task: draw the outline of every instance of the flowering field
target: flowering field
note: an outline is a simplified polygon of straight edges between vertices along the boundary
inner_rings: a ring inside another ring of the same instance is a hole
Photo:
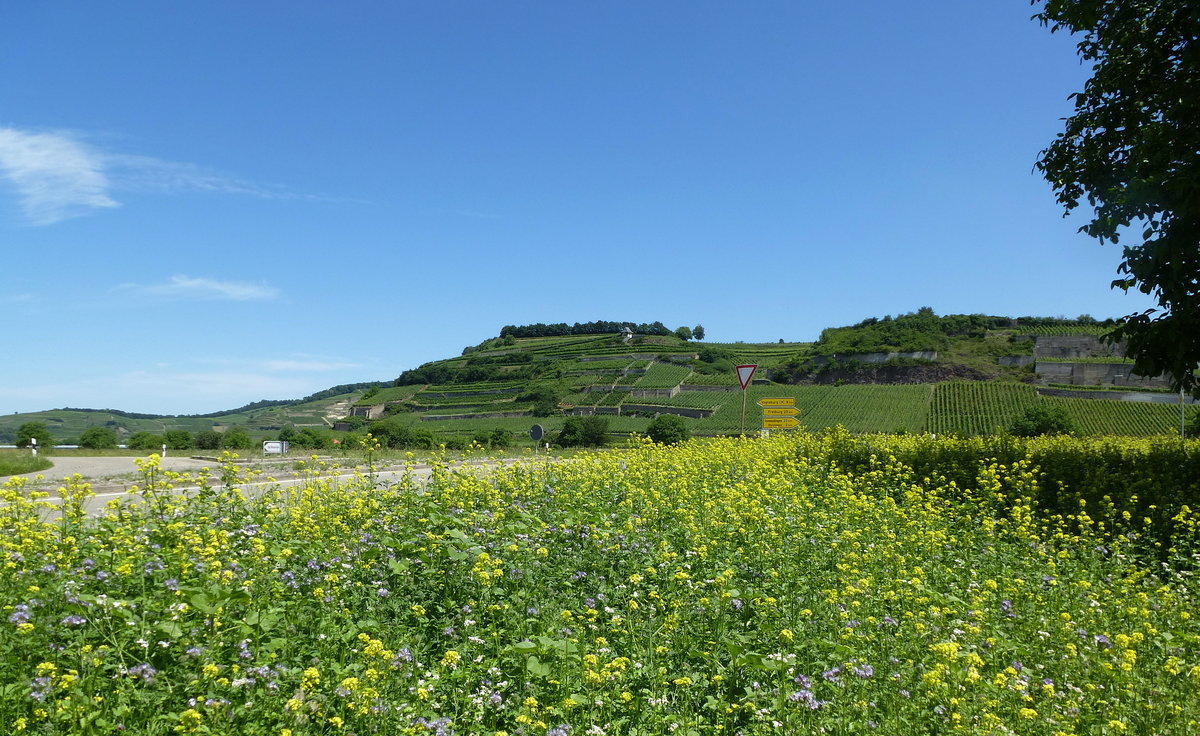
[[[1200,607],[1188,572],[1198,528],[1186,506],[1173,511],[1173,550],[1153,550],[1169,564],[1151,563],[1133,519],[1114,506],[1053,521],[1034,509],[1039,475],[1025,463],[981,465],[973,488],[917,477],[891,453],[912,438],[853,438],[837,432],[753,440],[719,439],[663,449],[645,445],[561,463],[525,463],[482,476],[436,468],[429,482],[377,483],[370,472],[335,482],[318,462],[303,470],[304,484],[243,499],[232,464],[215,477],[182,478],[160,470],[153,457],[144,465],[143,506],[117,505],[100,518],[86,518],[77,504],[91,491],[82,481],[68,482],[59,519],[16,480],[5,485],[0,513],[0,733],[299,734],[855,734],[1190,734],[1200,730]],[[839,470],[830,449],[865,442],[873,456],[854,476]],[[1109,534],[1108,516],[1124,522],[1122,535]],[[174,488],[199,485],[184,498]]]

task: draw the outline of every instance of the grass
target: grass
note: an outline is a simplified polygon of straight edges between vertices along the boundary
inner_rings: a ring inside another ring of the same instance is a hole
[[[0,450],[0,476],[6,476],[38,472],[52,467],[52,462],[43,455],[33,456],[29,450]]]

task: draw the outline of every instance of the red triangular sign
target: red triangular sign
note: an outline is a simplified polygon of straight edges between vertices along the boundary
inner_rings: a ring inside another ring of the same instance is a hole
[[[757,368],[757,364],[736,365],[737,376],[742,388],[744,391],[749,384],[752,377]]]

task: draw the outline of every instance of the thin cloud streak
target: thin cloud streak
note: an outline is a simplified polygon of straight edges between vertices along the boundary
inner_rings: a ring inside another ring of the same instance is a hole
[[[90,147],[63,133],[30,133],[11,128],[0,128],[0,176],[8,180],[16,190],[21,208],[29,222],[35,225],[48,225],[101,208],[115,207],[119,204],[108,195],[110,183],[104,171],[103,156]]]
[[[121,206],[111,193],[115,190],[161,193],[171,195],[194,192],[227,194],[273,200],[317,200],[323,198],[291,192],[282,187],[246,181],[225,175],[195,164],[173,162],[146,156],[117,153],[101,150],[82,141],[79,135],[64,131],[34,132],[5,127],[0,129],[0,178],[7,179],[15,190],[21,210],[29,223],[38,226],[49,225],[101,209]]]
[[[187,299],[243,301],[260,301],[277,299],[281,293],[279,289],[266,285],[232,281],[221,281],[200,277],[192,277],[184,275],[175,275],[170,278],[167,283],[151,285],[126,284],[117,288],[151,296]]]
[[[124,154],[106,154],[103,160],[117,187],[125,189],[173,194],[191,191],[221,193],[249,196],[265,199],[312,199],[316,198],[290,192],[281,187],[253,183],[226,176],[194,164],[170,162],[150,157]]]

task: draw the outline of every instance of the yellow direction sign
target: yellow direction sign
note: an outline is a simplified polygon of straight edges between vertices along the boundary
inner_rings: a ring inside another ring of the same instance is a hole
[[[786,398],[762,398],[757,401],[757,404],[762,407],[795,407],[795,399],[790,397]]]
[[[790,417],[798,415],[799,410],[793,406],[794,407],[764,407],[761,414],[765,417]]]
[[[762,421],[762,427],[768,429],[772,428],[789,429],[800,426],[800,422],[796,419],[792,417],[764,417]]]

